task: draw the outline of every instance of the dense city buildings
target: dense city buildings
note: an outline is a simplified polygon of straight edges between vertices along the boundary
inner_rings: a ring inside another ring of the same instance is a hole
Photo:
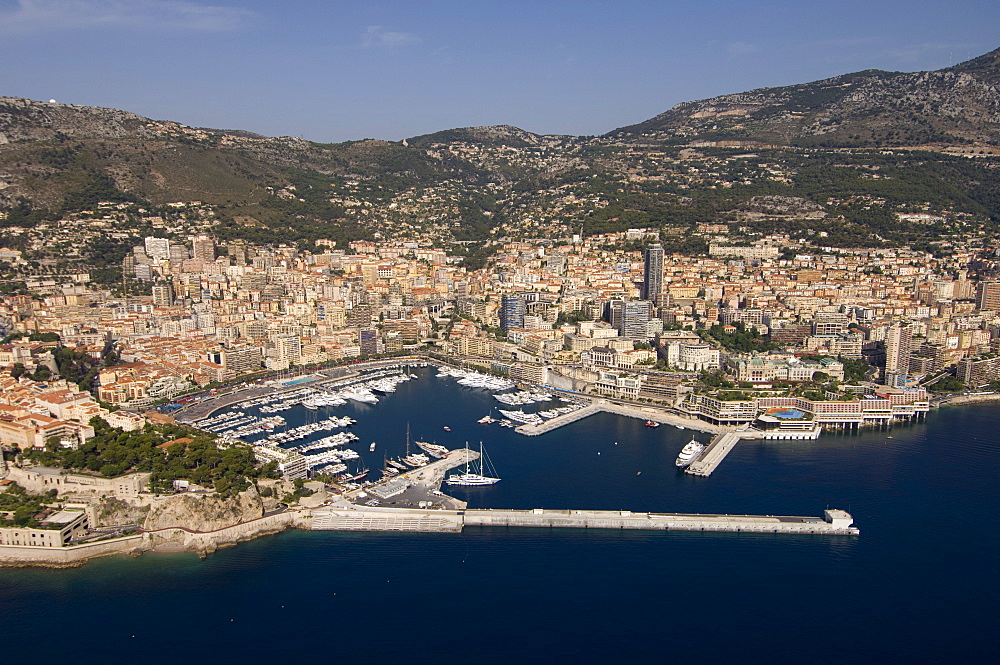
[[[85,274],[50,281],[28,280],[32,293],[4,297],[0,325],[12,339],[0,349],[0,361],[18,386],[40,385],[59,368],[53,357],[69,349],[92,358],[95,367],[85,386],[102,403],[140,411],[186,391],[264,371],[276,372],[355,358],[427,350],[454,356],[521,380],[550,382],[579,391],[659,404],[721,422],[741,420],[774,396],[848,403],[869,386],[912,392],[947,375],[967,386],[982,386],[996,380],[1000,301],[994,252],[976,240],[942,255],[908,249],[820,249],[798,254],[787,236],[772,233],[746,248],[717,246],[708,256],[667,252],[652,228],[582,236],[497,241],[484,267],[477,270],[420,238],[348,243],[318,242],[312,251],[288,245],[219,240],[198,225],[190,233],[150,234],[135,244],[120,265],[127,271],[118,290],[91,288]],[[86,438],[85,419],[60,413],[52,417],[77,426],[26,423],[23,415],[0,417],[0,440],[31,446],[50,428],[61,436]],[[704,225],[705,233],[719,234],[714,225]]]

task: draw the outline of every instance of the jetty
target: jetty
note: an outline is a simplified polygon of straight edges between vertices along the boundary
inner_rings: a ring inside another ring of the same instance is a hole
[[[603,412],[664,424],[668,424],[689,429],[713,433],[723,431],[722,427],[705,422],[672,414],[650,407],[638,407],[606,400],[598,399],[583,407],[537,424],[524,424],[514,428],[517,433],[528,436],[537,436],[571,423],[598,413]]]
[[[459,510],[465,508],[465,502],[444,494],[439,491],[448,471],[480,458],[480,452],[465,448],[450,450],[447,456],[429,464],[382,480],[376,484],[348,492],[344,496],[345,504],[363,503],[366,508],[394,509],[431,507],[447,510]]]
[[[859,535],[859,529],[853,526],[853,517],[844,510],[827,509],[822,517],[792,516],[662,513],[622,511],[533,509],[525,510],[485,509],[447,510],[391,508],[360,506],[344,503],[317,508],[312,511],[312,530],[374,531],[459,532],[466,527],[566,528],[667,531],[687,531],[805,535]]]
[[[715,436],[699,457],[692,462],[684,471],[693,475],[705,477],[709,476],[735,447],[741,439],[741,432],[725,432]]]
[[[597,403],[592,404],[558,416],[537,424],[524,424],[516,427],[515,431],[520,434],[528,436],[537,436],[603,411]]]

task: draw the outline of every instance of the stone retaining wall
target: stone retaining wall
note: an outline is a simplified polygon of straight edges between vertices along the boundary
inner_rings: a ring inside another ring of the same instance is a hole
[[[279,532],[289,528],[310,528],[311,522],[309,511],[289,511],[207,532],[197,532],[181,527],[169,527],[125,537],[81,545],[57,548],[17,546],[0,546],[0,566],[42,566],[59,567],[79,565],[91,558],[113,554],[136,554],[160,548],[167,549],[193,551],[203,554],[213,552],[221,546],[230,545],[260,536]]]
[[[0,546],[0,565],[9,566],[25,566],[32,565],[58,567],[79,565],[88,559],[104,555],[137,553],[146,549],[143,535],[135,535],[116,539],[60,548],[17,546]]]

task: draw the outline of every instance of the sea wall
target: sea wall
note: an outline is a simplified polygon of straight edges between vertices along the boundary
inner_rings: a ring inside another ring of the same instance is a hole
[[[154,550],[171,551],[193,551],[202,554],[210,553],[220,548],[290,528],[311,528],[310,511],[289,510],[285,512],[266,516],[210,531],[199,531],[177,526],[160,528],[125,537],[81,545],[60,548],[15,546],[0,546],[0,566],[27,566],[60,567],[80,565],[88,559],[113,554],[138,554]]]
[[[198,531],[183,527],[166,527],[143,532],[147,549],[182,550],[193,551],[204,554],[213,552],[220,547],[235,544],[260,536],[279,532],[292,527],[310,528],[309,511],[291,511],[266,516],[210,531]]]
[[[0,546],[0,566],[32,566],[65,567],[80,565],[88,559],[113,554],[129,554],[138,553],[147,549],[143,535],[134,535],[121,538],[67,547]]]
[[[950,397],[941,402],[941,406],[948,405],[958,405],[983,402],[1000,401],[1000,394],[985,394],[981,395],[970,395]]]

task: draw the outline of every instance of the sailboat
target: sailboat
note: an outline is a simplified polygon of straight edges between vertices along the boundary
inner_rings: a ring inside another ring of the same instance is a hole
[[[480,442],[480,455],[478,473],[470,465],[470,461],[467,456],[465,473],[452,475],[446,478],[445,482],[449,485],[466,486],[472,486],[491,485],[500,481],[500,478],[487,476],[484,474],[488,469],[490,473],[496,473],[485,454],[483,449],[482,442]]]
[[[368,466],[364,466],[353,473],[349,473],[346,477],[348,481],[358,481],[362,480],[366,477],[369,472]]]
[[[430,459],[426,454],[420,453],[412,454],[410,448],[410,428],[409,423],[407,423],[406,446],[406,456],[402,458],[402,461],[412,467],[420,467],[429,463]]]
[[[444,446],[432,443],[421,441],[416,441],[413,443],[432,456],[439,459],[446,457],[450,451],[449,449]]]
[[[388,459],[384,456],[383,460],[383,464],[382,477],[385,478],[394,476],[398,474],[399,470],[390,464]]]

